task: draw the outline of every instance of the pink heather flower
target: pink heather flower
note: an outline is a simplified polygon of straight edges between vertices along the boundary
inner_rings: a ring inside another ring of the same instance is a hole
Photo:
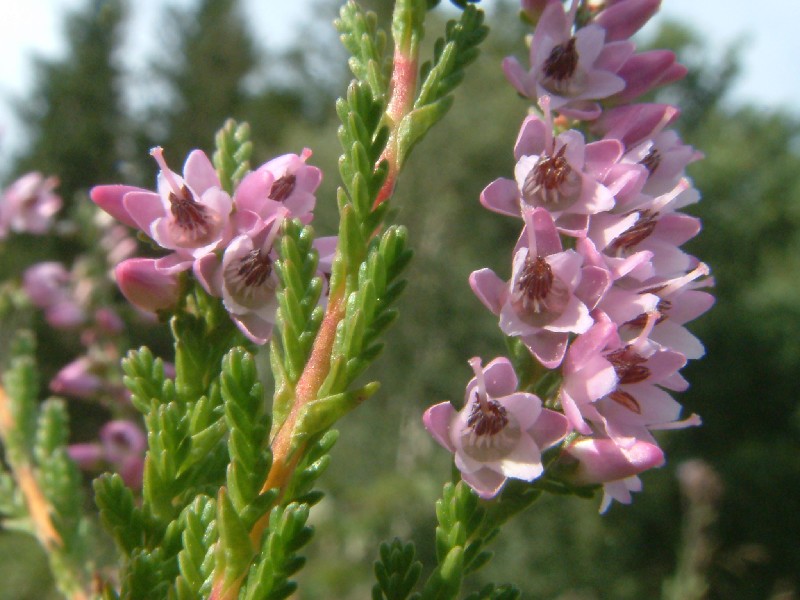
[[[582,268],[583,258],[574,250],[562,250],[561,241],[551,216],[544,208],[537,208],[523,212],[526,221],[514,259],[511,279],[505,283],[491,269],[483,269],[470,274],[470,286],[484,305],[500,317],[500,328],[507,336],[519,336],[536,358],[547,368],[556,368],[564,357],[570,333],[582,333],[588,330],[593,322],[587,306],[575,293],[579,290],[588,297],[597,298],[608,283],[608,275],[605,269],[594,267]],[[580,285],[585,271],[588,285]]]
[[[554,138],[552,122],[549,118],[548,99],[542,101],[547,121],[531,116],[524,121],[517,140],[514,153],[518,162],[515,169],[516,183],[503,179],[494,180],[481,194],[481,203],[490,210],[512,216],[521,216],[521,207],[545,207],[552,215],[560,231],[570,236],[584,236],[588,227],[589,215],[611,210],[615,204],[615,193],[631,185],[629,179],[645,179],[646,169],[629,163],[618,164],[623,152],[623,146],[616,140],[604,140],[586,144],[582,134],[575,130],[568,130]]]
[[[630,492],[641,490],[641,482],[636,476],[643,471],[662,466],[665,461],[663,452],[657,445],[647,442],[639,441],[629,448],[621,448],[613,440],[605,438],[583,438],[575,441],[565,448],[565,455],[578,461],[577,469],[570,475],[570,481],[577,485],[589,485],[603,483],[604,494],[599,511],[604,514],[614,499],[625,504],[631,503]]]
[[[195,275],[204,287],[211,295],[222,298],[225,307],[240,330],[255,344],[264,344],[269,340],[276,317],[278,279],[273,267],[278,255],[273,248],[287,209],[282,209],[266,221],[257,221],[251,230],[234,238],[226,248],[221,260],[214,254],[208,254],[195,263]]]
[[[673,123],[680,114],[680,110],[672,105],[658,104],[637,103],[620,106],[604,111],[601,117],[593,124],[592,133],[608,139],[616,139],[622,142],[626,147],[630,148],[648,139],[654,138],[658,133]]]
[[[139,228],[156,242],[160,247],[176,252],[160,261],[158,267],[171,273],[190,268],[193,258],[199,258],[224,244],[226,236],[230,236],[229,219],[232,208],[232,199],[221,187],[216,171],[208,158],[202,151],[196,150],[190,153],[185,163],[182,177],[173,172],[166,164],[161,147],[150,151],[161,168],[157,180],[158,193],[138,188],[116,185],[94,187],[91,192],[91,198],[99,206],[124,223]]]
[[[262,219],[268,219],[277,212],[286,211],[287,218],[298,218],[305,223],[310,222],[316,201],[315,193],[321,182],[322,174],[320,169],[306,164],[307,159],[312,155],[311,150],[306,148],[300,155],[288,154],[272,159],[245,177],[237,188],[234,195],[234,203],[238,211],[246,210],[255,213]]]
[[[141,488],[143,476],[144,460],[144,454],[147,446],[146,437],[139,427],[129,421],[121,420],[115,420],[104,425],[99,434],[100,442],[90,443],[73,444],[68,447],[68,453],[81,469],[92,470],[100,468],[102,463],[107,463],[119,473],[126,485],[134,489]]]
[[[672,349],[691,359],[701,358],[705,352],[702,342],[686,329],[685,324],[705,313],[714,304],[714,296],[700,289],[713,286],[713,278],[708,277],[710,270],[704,263],[699,263],[696,267],[686,274],[670,279],[650,280],[638,288],[624,293],[633,294],[641,298],[654,297],[657,303],[654,309],[660,314],[649,336],[650,340],[663,347]],[[647,314],[650,310],[646,308],[634,316],[635,309],[616,315],[615,322],[620,323],[620,335],[624,338],[630,333],[637,336],[647,322]]]
[[[658,318],[658,313],[649,314],[645,325],[638,337],[627,343],[620,338],[616,326],[602,313],[597,313],[595,325],[585,334],[573,342],[564,361],[562,385],[560,389],[559,400],[572,426],[585,435],[591,434],[590,422],[624,448],[629,448],[638,441],[654,442],[649,430],[680,427],[697,424],[698,419],[695,415],[679,423],[681,407],[664,389],[684,391],[689,385],[677,371],[687,363],[683,354],[661,346],[647,338]]]
[[[644,26],[659,9],[661,0],[620,0],[613,2],[605,2],[607,6],[590,21],[600,26],[606,31],[606,41],[616,41],[628,39]]]
[[[81,306],[74,300],[72,275],[60,262],[48,261],[33,265],[26,270],[23,275],[23,288],[33,304],[44,311],[45,318],[50,325],[58,329],[69,329],[81,325],[86,319],[85,313]]]
[[[605,30],[598,25],[590,24],[572,33],[578,2],[574,0],[569,13],[565,13],[563,5],[559,2],[553,2],[547,5],[536,27],[530,49],[530,70],[525,70],[513,56],[503,60],[503,69],[509,81],[523,95],[535,100],[549,94],[552,98],[552,109],[571,118],[590,120],[597,118],[601,112],[600,106],[595,100],[606,98],[621,91],[625,85],[625,81],[615,73],[634,52],[633,43],[626,41],[605,42]]]
[[[50,389],[53,393],[84,399],[92,398],[105,388],[103,379],[94,373],[93,362],[88,356],[83,356],[74,360],[61,369],[51,381],[49,385]]]
[[[469,361],[476,376],[467,384],[464,408],[457,412],[448,401],[428,408],[423,417],[424,425],[437,442],[455,455],[455,463],[461,472],[463,480],[482,498],[491,498],[497,495],[508,477],[532,482],[543,473],[541,451],[561,441],[568,433],[567,421],[562,414],[542,408],[541,400],[533,394],[516,391],[518,382],[510,362],[505,358],[496,358],[483,369],[480,359],[474,358]]]
[[[691,162],[701,159],[703,155],[690,146],[682,143],[677,133],[672,130],[666,130],[655,135],[652,139],[644,141],[630,149],[623,158],[624,162],[639,164],[645,167],[649,174],[641,192],[653,197],[662,195],[674,190],[684,176],[687,165]]]
[[[666,50],[655,50],[637,54],[629,58],[616,73],[625,80],[625,88],[613,96],[612,100],[623,103],[627,103],[656,88],[679,80],[686,76],[688,69],[683,65],[676,62],[676,56],[673,52]]]
[[[53,191],[59,183],[56,177],[44,177],[40,172],[31,172],[24,175],[11,184],[3,193],[0,199],[0,238],[5,237],[8,231],[42,234],[47,232],[51,226],[53,217],[62,207],[62,199]]]
[[[699,194],[685,178],[671,191],[655,198],[641,194],[626,205],[618,208],[623,214],[608,213],[595,216],[590,224],[588,235],[598,250],[613,259],[624,259],[638,252],[645,251],[652,253],[651,269],[641,268],[630,274],[641,281],[653,277],[672,277],[685,273],[696,265],[697,260],[680,250],[680,246],[699,233],[701,226],[699,219],[675,211],[699,200]]]
[[[163,272],[157,265],[158,260],[146,258],[130,258],[117,265],[114,271],[114,276],[120,290],[127,300],[137,307],[148,312],[154,312],[173,309],[179,302],[179,286],[176,275]]]

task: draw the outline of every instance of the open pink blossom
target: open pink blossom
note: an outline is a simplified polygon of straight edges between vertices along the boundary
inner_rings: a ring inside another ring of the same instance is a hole
[[[643,283],[640,287],[622,292],[640,298],[654,297],[657,303],[653,309],[641,308],[637,310],[632,307],[625,313],[618,313],[615,321],[620,324],[620,333],[623,339],[638,335],[647,322],[647,312],[657,309],[659,316],[649,336],[650,340],[662,346],[679,352],[689,359],[701,358],[705,352],[702,342],[686,328],[685,324],[705,313],[714,303],[714,297],[701,289],[713,286],[713,278],[708,277],[711,269],[703,263],[699,263],[696,267],[687,273],[671,279],[654,279]]]
[[[157,182],[157,192],[121,185],[99,186],[92,189],[91,198],[99,206],[124,223],[137,227],[149,236],[162,248],[175,251],[168,258],[162,259],[158,267],[169,272],[176,272],[190,268],[194,258],[199,258],[224,244],[230,236],[229,218],[232,208],[232,199],[221,187],[216,171],[208,158],[202,151],[196,150],[190,153],[184,166],[182,177],[171,170],[165,162],[162,148],[154,148],[151,153],[160,167]]]
[[[516,391],[518,383],[511,363],[505,358],[496,358],[484,368],[477,357],[469,361],[476,376],[467,385],[463,410],[457,412],[448,401],[430,407],[423,416],[424,425],[437,442],[455,455],[455,463],[461,472],[463,480],[482,498],[491,498],[497,495],[508,477],[532,482],[544,472],[540,452],[562,440],[568,433],[567,421],[561,414],[542,408],[541,400],[533,394]]]
[[[251,211],[264,220],[268,219],[277,212],[284,212],[288,218],[298,218],[305,223],[310,222],[316,201],[315,193],[322,179],[322,173],[320,169],[305,163],[312,153],[307,147],[300,155],[288,154],[272,159],[247,175],[238,186],[234,195],[234,203],[237,209]]]
[[[657,134],[651,139],[643,141],[632,148],[625,154],[623,161],[642,165],[648,170],[647,180],[641,190],[645,194],[654,197],[666,194],[675,188],[684,176],[686,167],[690,163],[702,158],[702,154],[690,146],[682,143],[677,133],[673,130],[666,130]]]
[[[613,499],[626,504],[631,502],[630,492],[641,490],[641,483],[637,475],[647,470],[662,466],[665,461],[664,452],[655,444],[641,441],[628,448],[619,447],[613,440],[606,438],[580,438],[565,448],[565,455],[578,461],[577,467],[570,477],[572,483],[579,485],[603,484],[604,493],[599,512],[605,513]]]
[[[624,207],[618,207],[619,213],[607,213],[595,216],[590,225],[588,235],[598,250],[612,258],[627,258],[638,252],[646,251],[651,253],[651,270],[640,269],[630,274],[640,280],[656,277],[674,277],[691,269],[698,262],[679,247],[699,233],[701,226],[699,219],[679,212],[676,210],[699,200],[699,194],[687,179],[682,179],[671,192],[655,197],[641,194]]]
[[[273,248],[287,210],[283,209],[266,221],[255,220],[252,229],[237,236],[227,246],[221,259],[215,254],[208,254],[195,263],[194,273],[205,289],[214,296],[221,297],[224,305],[239,329],[255,344],[264,344],[269,340],[276,317],[278,278],[273,268],[278,254]]]
[[[42,234],[47,232],[52,224],[53,216],[62,208],[62,200],[54,191],[60,181],[55,177],[44,177],[40,172],[31,172],[24,175],[12,183],[0,196],[0,238],[5,237],[9,231],[37,234]]]
[[[530,69],[526,70],[514,57],[507,57],[502,64],[507,78],[521,94],[535,100],[547,95],[552,96],[552,109],[571,118],[590,120],[597,118],[602,110],[596,100],[606,98],[622,90],[626,82],[615,73],[633,53],[634,47],[630,41],[615,41],[606,43],[604,29],[592,23],[573,32],[575,14],[579,3],[573,0],[571,10],[566,13],[561,2],[552,2],[545,7],[534,33],[529,53]]]
[[[610,210],[615,204],[615,192],[625,187],[629,178],[646,178],[645,170],[630,163],[623,165],[617,164],[623,153],[623,146],[616,140],[607,140],[586,144],[583,135],[575,130],[567,130],[553,137],[553,125],[549,117],[549,99],[545,98],[542,102],[546,120],[531,115],[523,122],[514,151],[517,162],[515,169],[516,183],[503,179],[494,180],[481,194],[481,203],[488,209],[507,215],[521,217],[521,206],[544,207],[552,214],[557,226],[562,233],[573,236],[585,236],[590,215]]]
[[[542,208],[524,211],[526,224],[515,252],[511,280],[505,282],[489,269],[482,269],[470,274],[470,285],[480,300],[500,318],[500,328],[506,335],[520,337],[536,358],[547,368],[556,368],[563,359],[570,333],[582,333],[589,329],[593,322],[586,304],[575,294],[579,289],[588,297],[597,298],[599,289],[608,285],[608,275],[604,269],[589,266],[584,271],[582,256],[573,250],[562,250],[561,242],[550,213]],[[580,285],[585,273],[590,285]]]

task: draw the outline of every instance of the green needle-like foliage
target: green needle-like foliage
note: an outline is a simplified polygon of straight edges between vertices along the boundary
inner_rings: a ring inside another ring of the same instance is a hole
[[[383,162],[379,162],[388,141],[389,129],[382,125],[385,108],[385,99],[375,94],[367,83],[354,80],[348,88],[346,96],[337,101],[336,108],[341,124],[338,135],[343,152],[339,160],[339,169],[344,187],[339,189],[338,198],[340,212],[347,206],[351,206],[360,231],[360,244],[354,246],[355,253],[345,255],[350,265],[358,265],[363,259],[363,252],[366,242],[381,224],[386,212],[385,205],[373,206],[374,201],[385,180],[388,166]],[[340,243],[348,239],[347,249],[351,249],[355,232],[341,231],[342,223],[340,227]]]
[[[261,553],[249,573],[240,598],[247,600],[281,600],[288,597],[295,591],[297,584],[288,579],[303,566],[305,559],[296,554],[310,540],[313,532],[312,528],[306,526],[310,507],[305,504],[292,503],[286,506],[274,508],[270,516],[270,526],[262,544]]]
[[[232,119],[228,119],[216,135],[216,150],[213,155],[212,160],[223,188],[228,194],[233,194],[236,187],[250,169],[249,161],[253,147],[250,141],[250,129],[247,123],[239,124]]]
[[[63,400],[51,399],[38,406],[39,385],[35,357],[35,341],[30,331],[17,332],[12,344],[9,368],[3,373],[1,382],[0,435],[9,471],[0,475],[0,485],[4,494],[15,481],[19,491],[8,493],[2,507],[3,516],[14,520],[2,522],[4,527],[23,530],[34,534],[47,553],[56,586],[69,598],[87,588],[91,566],[86,555],[88,547],[88,523],[83,516],[81,478],[76,466],[68,456],[66,448],[69,431],[67,413]]]
[[[118,474],[105,474],[94,480],[95,500],[100,511],[100,516],[107,531],[111,534],[122,553],[129,558],[135,549],[143,545],[148,531],[152,525],[146,522],[146,516],[136,504],[133,493],[124,483]],[[162,537],[163,533],[157,537]]]
[[[363,11],[357,3],[351,0],[346,3],[340,10],[340,17],[335,21],[335,25],[340,33],[340,39],[343,45],[351,55],[348,64],[353,74],[357,80],[367,82],[374,98],[378,98],[387,92],[391,68],[391,58],[387,51],[387,35],[377,26],[377,17],[373,11]]]
[[[184,511],[181,517],[184,524],[182,535],[182,548],[178,555],[180,574],[176,580],[175,587],[177,597],[181,600],[194,600],[206,596],[211,589],[214,566],[214,549],[218,536],[216,517],[216,502],[210,497],[200,495]]]
[[[421,140],[434,124],[443,118],[453,104],[452,93],[463,80],[466,67],[478,57],[480,44],[488,34],[488,28],[483,23],[484,13],[470,4],[463,11],[458,21],[452,20],[447,23],[445,37],[435,40],[433,59],[423,64],[420,72],[422,84],[412,110],[405,116],[400,124],[397,138],[398,159],[401,164],[405,161],[413,146]]]
[[[276,391],[273,401],[273,427],[278,428],[283,422],[290,409],[294,396],[294,388],[307,361],[323,315],[323,310],[318,305],[323,286],[322,279],[317,270],[318,254],[312,246],[314,239],[313,229],[296,221],[287,221],[283,223],[282,236],[278,246],[279,260],[274,264],[282,285],[278,293],[278,308],[276,331],[271,344],[271,362]]]
[[[267,446],[267,436],[270,429],[268,416],[264,414],[264,403],[263,392],[252,355],[241,348],[235,348],[228,353],[223,362],[221,381],[225,412],[225,421],[229,430],[228,445],[229,462],[226,480],[228,501],[240,519],[244,528],[249,530],[254,524],[273,504],[275,497],[274,491],[261,494],[260,490],[265,476],[271,465],[271,454]]]
[[[372,600],[403,600],[408,598],[419,578],[423,565],[415,557],[415,549],[413,543],[403,544],[399,539],[395,539],[390,543],[382,543],[380,547],[380,559],[374,563],[374,571],[377,582],[372,589]]]

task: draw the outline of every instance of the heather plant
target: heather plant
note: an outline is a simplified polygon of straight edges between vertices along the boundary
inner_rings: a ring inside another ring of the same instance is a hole
[[[343,5],[336,24],[354,78],[336,105],[339,143],[338,229],[333,236],[317,236],[313,223],[323,171],[314,164],[313,144],[253,166],[249,124],[228,120],[217,133],[214,151],[192,150],[179,171],[169,164],[161,147],[152,148],[155,189],[98,181],[89,196],[105,217],[105,267],[81,279],[79,266],[48,262],[26,270],[23,287],[3,296],[4,317],[26,304],[40,308],[51,327],[84,327],[87,353],[64,365],[49,385],[55,394],[95,398],[122,406],[95,441],[69,445],[63,402],[53,398],[40,405],[33,338],[22,327],[12,340],[0,395],[0,425],[7,467],[0,478],[5,520],[28,528],[46,549],[58,587],[69,598],[277,599],[293,595],[304,548],[314,535],[308,517],[324,496],[317,487],[338,436],[335,424],[379,391],[367,370],[382,351],[381,335],[399,317],[394,305],[404,288],[403,272],[412,257],[407,229],[393,223],[392,197],[413,149],[446,113],[489,31],[475,3],[453,0],[460,10],[425,59],[422,48],[427,15],[437,0],[397,0],[388,32],[353,0]],[[510,583],[464,592],[464,578],[490,561],[490,545],[505,523],[546,494],[592,497],[601,489],[600,512],[642,490],[640,474],[666,461],[653,432],[701,424],[671,396],[689,387],[679,370],[705,351],[685,325],[711,307],[709,267],[680,248],[700,231],[699,220],[680,211],[700,198],[684,170],[701,156],[670,128],[679,111],[672,105],[637,102],[642,95],[687,73],[668,49],[637,53],[631,38],[658,10],[659,0],[525,0],[519,14],[531,30],[526,63],[510,56],[502,65],[511,93],[521,94],[519,135],[507,151],[517,165],[472,200],[520,225],[519,237],[509,240],[506,272],[477,268],[468,283],[496,322],[508,356],[464,358],[474,372],[462,399],[434,404],[419,418],[435,441],[454,456],[454,468],[436,504],[435,562],[423,566],[411,541],[391,540],[378,549],[372,598],[515,599],[522,593]],[[4,230],[42,234],[57,205],[50,181],[33,174],[7,191],[0,215]],[[101,301],[110,292],[110,271],[122,297],[171,332],[173,355],[158,357],[147,346],[128,351],[116,371],[123,325]],[[119,557],[113,570],[95,568],[90,522],[82,512],[78,467],[113,469],[93,481],[94,498],[104,528],[114,540]],[[77,292],[87,288],[104,290],[88,297]]]

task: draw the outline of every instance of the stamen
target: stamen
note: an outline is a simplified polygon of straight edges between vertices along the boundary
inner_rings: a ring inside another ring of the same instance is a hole
[[[530,253],[526,258],[513,286],[510,301],[513,308],[521,320],[536,327],[543,327],[563,313],[569,302],[571,295],[568,286],[552,272],[552,269],[544,257],[531,258]]]
[[[173,194],[180,195],[182,186],[175,177],[173,172],[169,168],[163,155],[163,148],[159,147],[154,147],[150,152],[151,156],[153,156],[172,191]]]
[[[642,382],[650,377],[651,372],[644,364],[648,360],[641,356],[629,345],[620,349],[612,352],[605,355],[614,368],[618,379],[618,384],[630,384]]]
[[[293,174],[286,174],[275,181],[271,187],[269,197],[275,201],[282,202],[288,198],[294,190],[296,181],[296,176]]]
[[[580,176],[573,170],[565,156],[566,144],[557,151],[551,155],[543,153],[526,176],[522,186],[522,197],[527,204],[534,206],[542,206],[552,210],[561,210],[566,208],[576,200],[579,195],[581,184]]]
[[[612,252],[628,251],[649,237],[657,226],[659,213],[653,213],[648,210],[638,211],[639,217],[637,221],[628,229],[612,241],[609,247]]]
[[[640,404],[638,402],[630,393],[620,390],[615,390],[608,395],[611,400],[631,411],[639,415],[642,413]]]
[[[521,436],[521,430],[517,421],[499,402],[489,397],[486,388],[485,376],[482,368],[480,359],[476,357],[469,361],[475,374],[476,380],[475,396],[466,423],[466,428],[462,431],[460,436],[464,452],[473,459],[483,462],[487,462],[501,459],[508,455],[516,446]]]
[[[543,73],[546,79],[552,80],[554,82],[556,89],[564,89],[566,86],[565,82],[569,80],[574,74],[578,66],[579,58],[576,48],[576,37],[571,37],[566,43],[557,45],[551,50],[550,54],[543,64]]]
[[[517,282],[517,288],[521,295],[523,303],[534,312],[541,312],[545,310],[544,301],[552,288],[555,279],[550,266],[543,257],[538,257],[534,260],[527,256],[519,278]]]
[[[180,182],[169,168],[163,156],[163,150],[160,146],[151,150],[151,154],[155,159],[170,189],[168,197],[172,219],[168,225],[174,242],[178,247],[191,248],[205,245],[211,242],[219,227],[220,223],[219,217],[209,212],[208,207],[198,202],[186,184]]]
[[[644,166],[648,171],[652,175],[656,170],[659,166],[662,158],[660,154],[656,148],[652,148],[646,156],[638,163]]]

